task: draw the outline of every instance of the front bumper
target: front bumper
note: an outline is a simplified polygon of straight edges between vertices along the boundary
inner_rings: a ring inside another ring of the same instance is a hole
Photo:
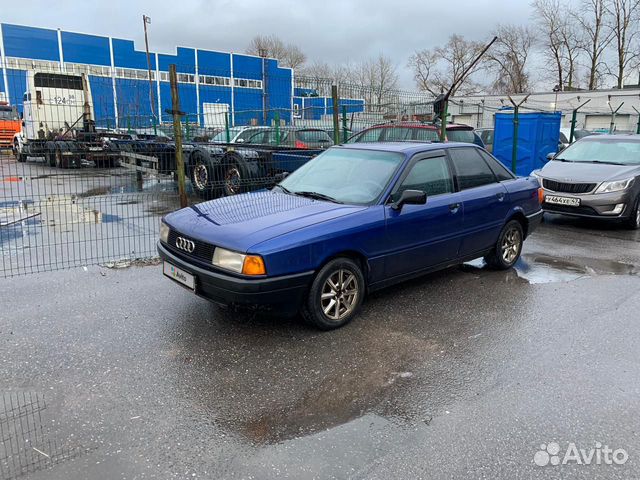
[[[635,198],[630,190],[624,191],[600,194],[574,194],[558,192],[543,189],[545,197],[549,195],[561,197],[580,198],[580,206],[575,207],[571,206],[551,204],[546,202],[542,202],[542,207],[545,212],[566,215],[589,218],[612,219],[621,219],[628,218],[632,211]],[[618,205],[623,205],[622,209],[618,211],[615,210]]]
[[[299,311],[313,276],[314,271],[278,277],[243,278],[204,269],[195,265],[191,262],[166,248],[162,243],[158,241],[157,246],[158,253],[162,259],[194,275],[196,279],[195,293],[199,296],[218,304],[229,306],[260,306],[285,314],[294,314]]]

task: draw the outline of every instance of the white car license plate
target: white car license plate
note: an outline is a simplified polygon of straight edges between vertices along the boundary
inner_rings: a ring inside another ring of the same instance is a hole
[[[579,198],[565,197],[549,195],[545,195],[545,202],[551,204],[570,206],[575,207],[580,206],[581,201]]]
[[[89,151],[101,151],[103,150],[102,147],[89,147]]]
[[[163,264],[163,273],[170,278],[192,290],[195,290],[195,277],[191,274],[175,266],[168,262],[164,261]]]

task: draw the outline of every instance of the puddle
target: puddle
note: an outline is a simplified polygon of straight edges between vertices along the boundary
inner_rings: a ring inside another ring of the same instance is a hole
[[[581,278],[605,275],[640,275],[640,266],[615,261],[580,257],[562,258],[539,254],[524,254],[514,267],[517,276],[531,284],[559,283],[573,281]],[[462,266],[463,271],[471,272],[484,269],[486,266],[482,258],[466,263]]]

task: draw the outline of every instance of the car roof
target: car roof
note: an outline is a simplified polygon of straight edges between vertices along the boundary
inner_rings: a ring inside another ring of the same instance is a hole
[[[469,147],[480,148],[473,144],[460,142],[448,142],[444,143],[438,142],[409,142],[379,142],[346,144],[333,147],[331,148],[341,148],[359,150],[372,150],[402,153],[406,155],[413,155],[417,153],[462,146]]]
[[[579,141],[617,141],[633,141],[640,142],[640,135],[632,133],[626,134],[613,134],[589,135],[584,137]]]

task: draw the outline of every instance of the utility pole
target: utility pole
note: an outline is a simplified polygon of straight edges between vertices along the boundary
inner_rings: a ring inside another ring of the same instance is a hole
[[[150,55],[148,39],[147,24],[151,24],[151,18],[143,14],[143,22],[145,43],[146,55],[148,67],[149,89],[149,98],[152,115],[154,119],[154,130],[156,126],[156,117],[154,101],[153,88],[153,84]]]
[[[519,119],[519,107],[528,100],[529,94],[527,94],[523,100],[517,104],[513,100],[511,96],[507,96],[514,107],[513,128],[512,160],[512,171],[515,175],[517,168],[517,149],[518,141]]]
[[[177,76],[176,69],[176,65],[172,64],[169,67],[169,72],[172,102],[172,109],[166,111],[173,116],[174,137],[176,153],[176,169],[178,180],[178,187],[180,206],[182,208],[186,207],[188,203],[185,186],[185,173],[182,143],[182,126],[181,117],[186,114],[180,110],[180,103]]]

